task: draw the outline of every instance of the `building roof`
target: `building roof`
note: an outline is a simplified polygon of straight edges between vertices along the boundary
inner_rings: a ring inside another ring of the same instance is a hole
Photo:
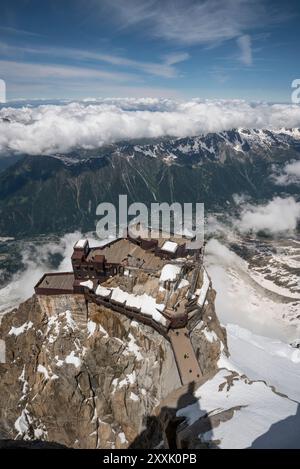
[[[186,243],[187,239],[191,239],[191,234],[186,231],[188,230],[183,230],[183,234],[175,233],[169,233],[162,230],[155,229],[150,227],[145,227],[144,225],[137,223],[136,225],[132,225],[129,227],[133,234],[135,234],[135,237],[140,238],[146,240],[157,240],[160,247],[165,241],[170,240],[171,242],[175,242],[179,245],[182,245]]]
[[[86,239],[81,239],[77,241],[74,247],[76,249],[84,249],[84,247],[88,244],[88,240]]]
[[[178,244],[175,242],[169,241],[165,241],[165,242],[161,248],[164,251],[172,253],[175,253],[178,247]]]
[[[36,286],[40,289],[59,290],[70,290],[71,293],[73,290],[74,274],[72,273],[50,273],[44,275],[41,280]]]
[[[123,239],[123,238],[103,247],[93,248],[92,247],[87,257],[87,261],[95,260],[96,256],[104,255],[107,263],[129,265],[133,267],[140,267],[152,269],[159,269],[163,266],[165,262],[153,253],[142,248],[128,239]]]
[[[166,264],[162,269],[160,277],[160,281],[162,282],[167,281],[175,281],[181,270],[181,266],[170,264]]]

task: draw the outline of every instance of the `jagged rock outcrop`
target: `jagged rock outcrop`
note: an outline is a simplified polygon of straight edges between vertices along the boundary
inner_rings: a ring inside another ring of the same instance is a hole
[[[82,295],[34,296],[3,317],[0,329],[0,337],[5,340],[6,350],[5,364],[0,364],[0,439],[44,440],[76,448],[128,448],[142,435],[149,419],[161,401],[181,385],[180,379],[170,342],[152,328],[130,320],[123,315],[91,303],[87,305]],[[210,289],[203,312],[202,320],[190,334],[203,374],[217,370],[217,362],[226,345],[225,334],[218,321],[213,306],[214,292]],[[144,440],[149,448],[160,444],[162,439],[161,422],[155,417],[151,434]]]

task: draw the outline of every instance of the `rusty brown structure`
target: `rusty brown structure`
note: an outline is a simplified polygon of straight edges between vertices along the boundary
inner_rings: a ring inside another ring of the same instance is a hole
[[[35,293],[41,295],[54,295],[69,294],[74,293],[74,276],[73,272],[65,272],[61,273],[48,273],[43,275],[43,276],[35,286]]]
[[[114,240],[101,247],[91,248],[87,240],[80,240],[75,244],[73,254],[71,259],[74,275],[74,293],[83,293],[83,288],[80,284],[87,280],[96,280],[101,283],[111,276],[123,273],[125,267],[129,265],[133,267],[142,267],[145,269],[156,269],[162,266],[161,260],[175,259],[181,257],[185,257],[188,253],[184,238],[173,238],[171,244],[177,246],[173,253],[164,249],[164,246],[168,241],[164,238],[153,239],[140,236],[136,237],[131,237],[129,231],[127,237]]]

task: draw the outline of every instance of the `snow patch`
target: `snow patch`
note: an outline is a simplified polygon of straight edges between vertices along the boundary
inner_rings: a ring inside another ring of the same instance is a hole
[[[28,331],[28,330],[32,328],[33,324],[31,321],[26,321],[22,326],[18,327],[12,327],[8,333],[9,336],[13,335],[18,336],[23,333]]]
[[[73,331],[78,328],[77,327],[76,323],[73,319],[72,314],[70,310],[66,310],[65,312],[60,314],[61,317],[65,316],[66,322],[66,327],[65,325],[64,329],[70,329]]]
[[[180,266],[171,264],[165,264],[161,271],[160,279],[159,279],[162,283],[166,281],[175,281],[178,275],[180,274],[181,268]]]
[[[229,384],[227,380],[233,377],[227,370],[220,370],[212,379],[206,382],[195,391],[194,395],[199,400],[195,403],[177,411],[176,415],[185,417],[190,425],[207,414],[213,415],[235,408],[232,418],[226,421],[221,420],[220,424],[198,438],[207,441],[217,440],[219,448],[247,448],[252,446],[257,447],[287,447],[291,448],[300,447],[298,430],[300,423],[300,414],[297,410],[298,404],[273,392],[264,382],[251,382],[240,376],[234,378]],[[273,433],[271,438],[266,437],[269,431]]]
[[[202,286],[199,290],[197,304],[202,307],[203,307],[206,296],[209,288],[210,282],[209,278],[205,269],[203,269],[203,281]]]
[[[28,411],[25,407],[21,413],[21,414],[17,419],[14,424],[15,429],[18,433],[17,437],[21,436],[22,437],[26,437],[23,439],[27,439],[26,434],[32,421],[32,420]]]
[[[141,361],[143,359],[143,355],[140,352],[140,348],[136,343],[136,341],[134,337],[130,332],[128,335],[129,341],[127,346],[127,350],[124,351],[125,355],[127,355],[129,353],[133,353],[135,356],[137,361]]]
[[[92,280],[87,280],[89,281],[80,282],[80,285],[84,287],[86,287],[91,290],[92,290],[94,285],[93,284]]]
[[[49,379],[49,375],[48,371],[43,365],[39,364],[37,368],[37,372],[41,373],[45,376],[43,377],[48,380]]]
[[[74,365],[77,369],[78,368],[81,366],[81,360],[80,358],[75,356],[75,352],[73,350],[65,359],[65,363]]]
[[[180,289],[186,287],[188,287],[190,284],[188,280],[186,279],[182,279],[179,284],[178,287]]]
[[[139,398],[135,393],[131,392],[129,398],[134,401],[139,401]]]
[[[94,334],[96,330],[97,324],[91,320],[88,320],[87,324],[87,328],[89,335],[88,333],[88,338],[89,338]]]
[[[205,329],[204,327],[203,332],[205,336],[208,341],[208,342],[212,343],[219,340],[218,339],[218,338],[215,332],[213,331],[209,331],[206,327]]]
[[[136,382],[136,372],[134,371],[131,373],[126,375],[124,379],[120,381],[117,380],[119,379],[114,379],[112,383],[113,386],[116,387],[121,388],[125,386],[127,386],[134,385]]]
[[[128,443],[128,442],[124,433],[122,432],[118,434],[118,436],[120,440],[121,444],[125,444]]]

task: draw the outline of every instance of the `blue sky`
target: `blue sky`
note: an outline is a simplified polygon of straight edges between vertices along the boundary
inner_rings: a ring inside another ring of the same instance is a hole
[[[276,102],[290,102],[292,80],[300,77],[299,53],[300,49],[300,7],[297,1],[221,0],[198,1],[186,0],[113,0],[1,0],[0,29],[0,77],[7,82],[7,99],[32,98],[70,98],[143,96],[188,99],[194,97],[257,100]]]

